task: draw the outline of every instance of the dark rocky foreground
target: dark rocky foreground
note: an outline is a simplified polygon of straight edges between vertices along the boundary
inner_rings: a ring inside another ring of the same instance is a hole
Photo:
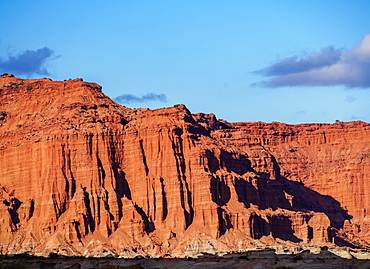
[[[321,269],[326,268],[334,269],[347,268],[365,269],[370,267],[370,260],[358,259],[328,258],[306,258],[300,254],[292,257],[284,256],[272,258],[248,258],[248,256],[240,256],[236,258],[225,258],[169,259],[171,258],[149,259],[142,258],[132,259],[102,258],[44,258],[21,255],[23,256],[5,257],[0,258],[0,269],[18,269],[22,268],[37,269],[90,269],[94,268],[107,269],[109,268],[118,269],[169,269],[184,268],[188,269],[193,268],[214,268],[218,269],[227,268],[232,268],[236,269],[247,268],[263,269],[272,268],[280,269],[299,268]]]

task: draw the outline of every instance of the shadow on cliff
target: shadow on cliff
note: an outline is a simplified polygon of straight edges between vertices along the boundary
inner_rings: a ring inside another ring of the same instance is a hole
[[[341,206],[339,202],[332,197],[327,195],[323,195],[309,188],[305,187],[302,183],[289,180],[281,175],[277,180],[265,179],[264,178],[254,179],[254,182],[249,182],[242,178],[236,179],[234,185],[239,200],[248,208],[253,204],[258,206],[262,210],[270,208],[274,210],[280,208],[295,211],[307,212],[311,211],[324,213],[330,220],[330,226],[338,230],[343,228],[344,222],[353,218]],[[290,227],[289,219],[275,219],[270,221],[270,228],[273,236],[286,240],[290,240],[294,242],[299,242],[298,238],[294,237],[294,232]],[[355,248],[355,246],[335,236],[334,231],[329,231],[329,238],[333,238],[338,246],[349,246]],[[285,229],[284,233],[278,230],[273,231],[272,227],[277,227],[277,223]],[[264,235],[269,233],[266,229],[262,229],[256,227],[259,234]],[[275,223],[274,225],[271,221]]]
[[[243,175],[249,171],[255,172],[251,167],[251,163],[247,156],[242,154],[232,153],[228,152],[224,150],[220,150],[219,156],[215,156],[215,152],[206,149],[206,157],[208,161],[208,168],[211,173],[214,173],[224,167],[228,172],[233,172],[239,175]]]
[[[309,188],[305,187],[302,183],[294,181],[289,180],[281,175],[278,181],[283,185],[284,191],[290,195],[293,196],[291,202],[292,209],[301,210],[308,210],[316,212],[321,212],[326,214],[330,220],[331,226],[337,229],[342,228],[345,220],[350,220],[353,216],[348,215],[347,211],[342,208],[339,202],[332,197],[328,195],[323,195]]]
[[[310,211],[323,213],[330,219],[330,226],[338,230],[343,228],[344,222],[353,218],[341,206],[339,202],[332,197],[327,195],[323,195],[309,188],[305,187],[302,183],[289,180],[281,175],[277,180],[265,179],[257,179],[255,183],[257,188],[249,182],[239,178],[235,182],[235,187],[239,201],[243,203],[246,207],[250,207],[250,204],[256,204],[261,210],[269,208],[275,210],[278,208],[287,209],[293,211],[297,211],[306,212]],[[296,242],[301,241],[294,236],[294,232],[291,228],[291,221],[287,218],[280,219],[284,216],[280,216],[269,221],[271,232],[273,236],[281,239]],[[350,243],[336,236],[334,230],[329,230],[329,239],[333,239],[338,246],[348,246],[353,248],[357,248]],[[283,227],[284,231],[279,230],[273,231],[273,227],[279,226]],[[268,231],[259,230],[261,235],[266,235]]]
[[[329,218],[330,222],[330,226],[335,229],[329,230],[329,238],[331,238],[335,244],[341,247],[343,246],[354,248],[358,248],[358,247],[343,239],[337,236],[334,230],[338,230],[344,227],[344,221],[352,219],[352,216],[348,214],[346,210],[342,208],[340,203],[332,197],[328,195],[323,195],[309,188],[305,187],[302,183],[294,181],[289,180],[281,175],[278,181],[283,184],[285,192],[293,196],[292,201],[292,210],[304,210],[304,209],[316,212],[322,212]]]
[[[209,171],[214,174],[218,170],[223,168],[229,172],[233,172],[240,176],[233,179],[233,186],[238,197],[238,201],[244,204],[246,208],[256,205],[262,210],[268,209],[277,210],[278,208],[285,209],[292,211],[309,213],[310,211],[323,213],[330,219],[330,226],[335,229],[329,229],[329,239],[333,239],[338,246],[347,246],[356,248],[354,245],[336,236],[334,231],[343,228],[344,222],[353,218],[341,206],[339,202],[332,197],[327,195],[323,195],[305,186],[299,182],[290,180],[280,175],[280,169],[274,157],[270,158],[274,163],[274,174],[277,179],[271,179],[269,173],[263,172],[258,172],[253,169],[250,161],[246,155],[241,155],[235,156],[231,153],[222,150],[218,159],[213,152],[207,152],[208,164]],[[255,233],[254,238],[258,239],[271,233],[274,237],[295,242],[299,242],[302,240],[295,236],[292,227],[292,222],[288,217],[281,215],[273,216],[267,222],[259,216],[254,216],[253,223]],[[220,208],[229,202],[231,195],[230,186],[224,177],[215,175],[211,178],[210,185],[210,190],[213,200]],[[247,172],[253,172],[256,176],[248,178],[241,176]]]

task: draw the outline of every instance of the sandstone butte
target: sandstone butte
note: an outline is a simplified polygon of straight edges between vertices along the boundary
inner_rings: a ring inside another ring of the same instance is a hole
[[[216,119],[213,114],[193,114],[183,105],[154,110],[144,109],[130,109],[116,103],[103,94],[99,85],[78,79],[61,82],[48,79],[22,79],[3,74],[0,79],[0,247],[2,254],[26,253],[46,256],[50,253],[73,256],[102,256],[109,254],[124,257],[146,256],[153,257],[183,257],[206,253],[223,253],[272,246],[288,249],[321,246],[370,249],[370,124],[362,122],[339,122],[332,124],[311,124],[289,125],[281,123],[230,123]]]

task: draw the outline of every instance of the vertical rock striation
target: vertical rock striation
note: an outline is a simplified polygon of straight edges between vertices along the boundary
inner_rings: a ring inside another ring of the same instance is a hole
[[[155,110],[126,108],[115,103],[102,93],[99,85],[85,82],[81,79],[59,82],[47,79],[35,80],[24,80],[4,74],[0,79],[0,243],[2,253],[29,253],[37,255],[47,255],[52,252],[67,255],[103,256],[110,253],[130,258],[137,255],[162,256],[190,256],[202,252],[240,251],[262,245],[302,246],[319,245],[337,245],[363,248],[369,245],[369,220],[366,214],[369,209],[369,125],[361,122],[326,124],[288,125],[279,123],[230,123],[219,121],[211,114],[191,114],[184,105]]]

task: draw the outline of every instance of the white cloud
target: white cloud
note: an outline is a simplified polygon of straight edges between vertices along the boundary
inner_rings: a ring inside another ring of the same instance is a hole
[[[332,47],[328,47],[318,52],[313,53],[306,58],[300,59],[296,56],[282,60],[272,65],[257,72],[273,78],[254,84],[256,86],[276,87],[297,86],[324,86],[343,85],[350,88],[358,87],[359,88],[370,88],[370,34],[366,34],[360,43],[354,49],[348,50],[336,50]],[[278,72],[283,69],[286,72]]]

